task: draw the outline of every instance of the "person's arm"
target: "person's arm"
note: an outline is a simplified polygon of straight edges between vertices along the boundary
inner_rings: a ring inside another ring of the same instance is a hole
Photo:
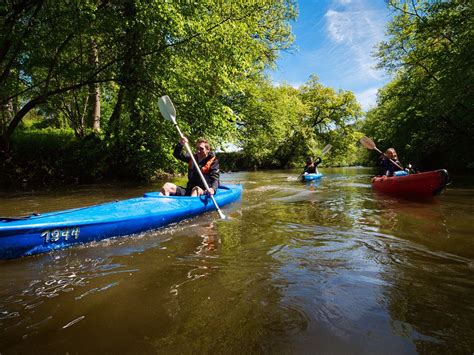
[[[382,154],[383,155],[380,155],[378,164],[379,166],[383,166],[384,165],[387,158]]]
[[[314,163],[313,163],[315,167],[319,165],[322,161],[322,160],[319,156]]]
[[[403,166],[399,160],[398,159],[394,159],[394,162],[399,165],[402,169],[401,169],[394,164],[392,164],[394,168],[394,172],[395,171],[405,170],[403,168]]]
[[[183,143],[182,145],[180,141],[175,147],[173,154],[173,156],[179,160],[180,160],[187,163],[188,161],[189,163],[190,158],[189,154],[183,152]]]
[[[214,192],[214,194],[217,189],[219,185],[220,171],[219,162],[217,158],[212,162],[209,173],[210,179],[209,188],[211,188]]]
[[[389,167],[387,165],[387,158],[385,158],[382,154],[379,159],[379,164],[378,162],[379,168],[379,175],[386,175]]]

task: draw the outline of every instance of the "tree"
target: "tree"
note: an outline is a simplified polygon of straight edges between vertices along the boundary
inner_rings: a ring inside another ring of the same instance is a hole
[[[297,89],[286,85],[275,87],[271,85],[270,81],[264,80],[259,83],[253,90],[248,92],[249,98],[245,101],[245,105],[239,110],[239,120],[241,137],[241,143],[250,166],[255,167],[279,167],[286,166],[288,162],[288,151],[295,147],[291,145],[290,137],[298,123],[299,119],[303,113],[304,107],[299,97]]]
[[[241,126],[242,144],[247,160],[257,167],[287,167],[300,166],[306,157],[318,155],[326,144],[332,144],[334,148],[331,154],[333,158],[328,160],[342,165],[350,163],[346,153],[354,149],[355,133],[351,125],[359,119],[361,110],[352,92],[336,91],[321,84],[317,76],[312,75],[306,84],[298,89],[285,85],[274,87],[267,81],[263,81],[247,92],[248,97],[238,114]]]
[[[443,167],[464,168],[474,166],[474,157],[470,148],[474,142],[474,122],[472,118],[474,111],[474,64],[472,54],[474,50],[474,8],[471,2],[460,0],[448,1],[389,1],[390,6],[395,10],[395,15],[388,27],[388,40],[380,45],[378,53],[380,67],[388,69],[394,74],[394,80],[381,91],[378,98],[378,107],[368,114],[366,129],[373,134],[374,138],[388,146],[397,146],[402,156],[427,168]]]
[[[306,84],[300,88],[300,94],[303,102],[307,109],[301,125],[310,128],[311,136],[306,136],[305,140],[312,138],[319,143],[318,146],[320,147],[330,143],[333,147],[329,160],[340,165],[345,165],[350,163],[348,157],[355,148],[353,142],[356,141],[352,125],[357,122],[361,115],[361,108],[352,92],[342,90],[336,91],[331,88],[323,86],[316,75],[312,75]],[[317,154],[317,149],[313,146],[308,149],[307,154],[313,156]]]
[[[236,136],[237,130],[232,106],[233,98],[243,93],[249,82],[258,81],[265,69],[272,65],[280,49],[288,48],[292,40],[289,22],[297,14],[293,0],[260,0],[249,2],[217,2],[209,0],[191,3],[184,1],[175,2],[127,0],[118,2],[90,0],[73,2],[62,0],[19,0],[7,2],[1,9],[0,36],[0,84],[1,150],[8,151],[13,135],[25,117],[35,110],[57,116],[67,114],[78,139],[87,136],[88,120],[98,132],[99,116],[105,144],[113,157],[110,161],[125,172],[138,171],[147,175],[154,169],[161,167],[173,167],[171,155],[166,152],[176,139],[173,128],[161,119],[157,107],[157,98],[165,93],[173,97],[183,129],[192,139],[204,134],[215,142]],[[99,104],[104,100],[111,109],[108,117],[99,111]]]

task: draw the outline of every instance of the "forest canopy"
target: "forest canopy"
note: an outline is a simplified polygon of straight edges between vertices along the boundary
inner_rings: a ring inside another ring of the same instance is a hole
[[[175,104],[181,129],[192,140],[202,136],[208,138],[215,149],[221,150],[230,143],[243,149],[231,159],[234,168],[280,168],[301,166],[306,156],[317,156],[327,143],[334,147],[323,164],[335,166],[373,163],[374,157],[356,143],[365,133],[383,147],[396,146],[403,160],[428,168],[436,167],[470,169],[474,167],[472,152],[473,136],[473,5],[466,1],[388,1],[394,17],[387,27],[387,39],[378,49],[379,67],[391,73],[393,80],[379,91],[377,106],[365,115],[352,92],[325,87],[315,73],[300,87],[273,84],[266,74],[274,66],[280,52],[292,47],[293,39],[291,24],[298,14],[297,2],[290,0],[263,0],[236,2],[205,1],[78,0],[6,0],[0,7],[0,182],[14,184],[23,181],[42,183],[61,182],[91,182],[103,179],[148,180],[164,174],[181,172],[186,168],[171,156],[177,137],[174,127],[160,116],[157,104],[159,96],[169,95]]]
[[[390,71],[394,79],[379,92],[377,106],[368,112],[362,130],[386,147],[396,146],[400,156],[410,160],[425,169],[438,168],[446,168],[462,170],[474,168],[473,144],[474,140],[474,6],[472,1],[457,0],[445,1],[400,1],[390,0],[389,4],[394,12],[394,16],[387,29],[388,39],[380,45],[377,55],[380,67]]]

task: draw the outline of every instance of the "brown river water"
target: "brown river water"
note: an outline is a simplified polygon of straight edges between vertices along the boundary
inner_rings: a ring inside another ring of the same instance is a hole
[[[200,353],[237,354],[249,353],[310,354],[388,354],[437,353],[472,354],[474,349],[474,181],[472,177],[457,177],[442,195],[427,201],[408,201],[374,194],[370,186],[371,169],[321,169],[324,176],[319,183],[296,182],[297,171],[246,172],[223,174],[222,183],[240,183],[244,187],[242,201],[222,208],[229,219],[221,221],[217,213],[211,212],[161,229],[127,237],[116,238],[26,258],[0,262],[0,354],[113,354]],[[134,197],[159,188],[158,184],[149,186],[99,185],[23,192],[6,191],[0,192],[0,215],[10,216],[64,209]]]

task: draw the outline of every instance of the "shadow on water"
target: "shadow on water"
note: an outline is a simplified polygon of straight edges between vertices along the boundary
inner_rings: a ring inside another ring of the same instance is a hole
[[[304,183],[295,180],[299,172],[275,171],[224,174],[224,182],[244,184],[243,201],[224,208],[230,220],[220,220],[213,212],[157,230],[129,237],[112,239],[37,256],[1,263],[0,294],[0,351],[5,354],[35,351],[41,353],[151,353],[270,353],[380,353],[389,350],[393,353],[471,353],[474,348],[474,292],[473,185],[450,186],[444,194],[428,202],[407,201],[374,194],[370,185],[371,171],[366,169],[321,169],[324,176],[318,182]],[[0,212],[21,214],[37,209],[60,209],[137,196],[156,187],[95,187],[69,192],[51,192],[1,196]]]

